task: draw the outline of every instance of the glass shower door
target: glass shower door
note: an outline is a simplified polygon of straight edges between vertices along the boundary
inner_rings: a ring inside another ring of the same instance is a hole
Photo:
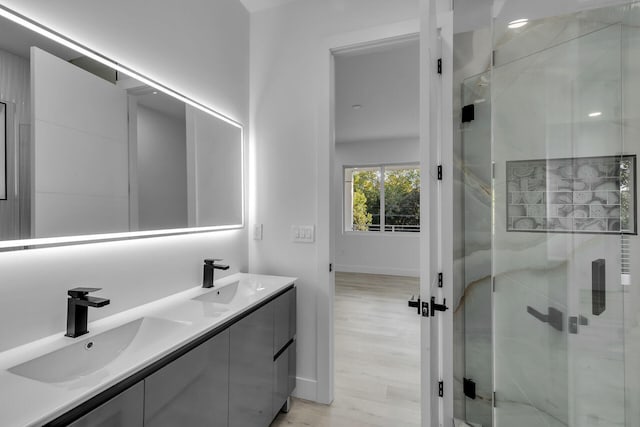
[[[464,412],[459,415],[473,425],[490,426],[492,422],[492,395],[493,387],[492,374],[491,301],[491,208],[492,204],[491,191],[491,116],[490,75],[489,71],[464,79],[461,89],[461,97],[463,109],[460,131],[461,142],[460,146],[462,191],[464,256],[462,265],[464,282],[463,301],[462,323],[464,330],[464,370],[461,377],[474,382],[474,394],[464,397]]]
[[[494,425],[502,427],[567,426],[625,426],[624,328],[623,291],[621,279],[621,246],[628,233],[634,233],[635,158],[624,150],[622,125],[622,26],[609,9],[531,21],[522,29],[495,28],[495,62],[492,75],[493,240],[492,245],[493,275]]]

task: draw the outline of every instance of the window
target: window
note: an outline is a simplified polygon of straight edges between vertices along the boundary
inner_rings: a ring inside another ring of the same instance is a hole
[[[344,217],[345,231],[370,232],[420,232],[420,170],[417,164],[409,165],[386,165],[371,167],[344,167]]]

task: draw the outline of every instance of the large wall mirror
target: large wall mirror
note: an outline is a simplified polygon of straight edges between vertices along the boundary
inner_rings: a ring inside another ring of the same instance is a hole
[[[243,130],[240,124],[206,107],[62,37],[54,42],[45,28],[36,25],[36,32],[14,21],[25,17],[9,18],[0,17],[0,100],[6,157],[0,184],[4,192],[0,198],[0,248],[28,247],[40,244],[60,243],[242,227],[244,223],[243,160]]]

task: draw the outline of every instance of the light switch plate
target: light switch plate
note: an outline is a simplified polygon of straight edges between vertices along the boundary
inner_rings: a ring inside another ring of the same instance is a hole
[[[262,240],[263,238],[263,224],[255,224],[254,226],[253,235],[253,239],[256,240]]]
[[[315,240],[315,225],[291,225],[291,241],[298,243],[313,243]]]

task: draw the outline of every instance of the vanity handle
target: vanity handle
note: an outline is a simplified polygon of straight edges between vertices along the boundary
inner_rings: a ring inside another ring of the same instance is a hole
[[[606,263],[605,259],[597,259],[592,262],[592,315],[599,315],[606,310],[606,284],[605,267]]]

